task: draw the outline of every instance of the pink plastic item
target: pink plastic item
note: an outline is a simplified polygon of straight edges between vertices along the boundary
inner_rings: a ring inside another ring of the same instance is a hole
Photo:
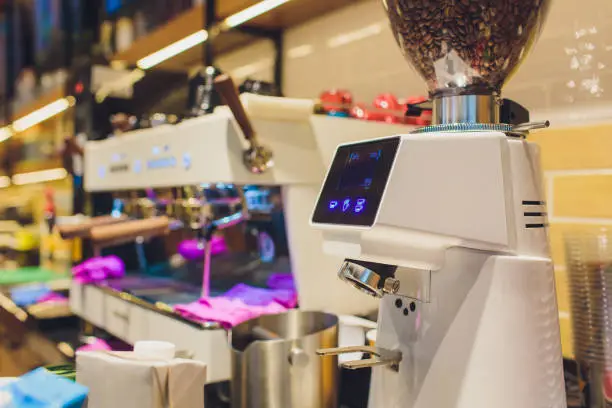
[[[77,352],[84,351],[111,351],[112,349],[108,343],[101,339],[97,338],[91,343],[77,348]]]
[[[117,256],[112,255],[105,257],[95,257],[85,261],[82,263],[73,267],[72,272],[75,280],[81,283],[94,283],[103,281],[107,279],[122,278],[125,274],[125,267],[123,261]]]
[[[269,304],[275,302],[287,308],[294,308],[297,304],[297,294],[295,289],[271,289],[251,287],[245,284],[238,284],[223,295],[225,297],[233,299],[238,299],[248,305],[257,306],[264,306]]]
[[[282,289],[295,290],[295,282],[294,278],[292,274],[284,273],[272,273],[268,278],[266,283],[269,288],[274,289]]]
[[[196,260],[204,258],[204,245],[202,241],[194,239],[191,239],[180,242],[177,249],[179,254],[188,260]],[[216,255],[227,252],[227,248],[223,236],[213,236],[210,243],[211,247],[211,255]]]
[[[175,310],[184,317],[199,322],[218,322],[227,327],[232,327],[246,321],[260,316],[266,314],[273,314],[282,313],[288,309],[275,302],[273,302],[265,306],[256,306],[248,305],[238,299],[232,299],[221,297],[203,299],[187,304],[179,305],[175,305]]]
[[[64,303],[68,303],[68,298],[57,293],[52,292],[48,294],[44,296],[43,296],[37,300],[37,304],[46,303],[56,303],[60,304]]]

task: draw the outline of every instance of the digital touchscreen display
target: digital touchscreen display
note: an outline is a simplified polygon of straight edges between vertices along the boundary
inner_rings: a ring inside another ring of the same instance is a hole
[[[337,151],[313,214],[313,223],[341,224],[366,226],[373,225],[400,141],[399,137],[388,138],[342,146]]]
[[[376,147],[372,150],[356,148],[350,150],[348,156],[346,164],[339,182],[338,189],[342,191],[357,189],[362,189],[366,191],[370,189],[377,169],[383,157],[382,152],[382,148]]]

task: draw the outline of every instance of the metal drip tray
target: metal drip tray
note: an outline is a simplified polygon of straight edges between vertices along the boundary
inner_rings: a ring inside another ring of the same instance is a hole
[[[135,295],[146,301],[152,303],[157,303],[159,302],[171,306],[181,304],[185,304],[190,303],[196,301],[200,298],[200,292],[196,291],[192,292],[187,292],[171,293],[148,295]],[[212,296],[216,296],[216,294],[212,292]]]
[[[115,291],[129,294],[151,304],[162,303],[169,306],[197,301],[201,295],[202,274],[203,266],[201,262],[187,264],[177,268],[166,265],[157,265],[151,268],[150,273],[130,272],[126,277],[108,281],[107,286]],[[250,256],[222,256],[214,260],[212,266],[210,296],[220,296],[239,283],[257,287],[266,287],[267,278],[273,273],[290,273],[290,264],[288,258],[280,258],[271,263],[263,263],[258,258]]]

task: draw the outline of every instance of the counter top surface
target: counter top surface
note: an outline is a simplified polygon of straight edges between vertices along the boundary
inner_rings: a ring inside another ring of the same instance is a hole
[[[45,283],[63,279],[69,277],[70,271],[61,272],[43,267],[35,266],[33,267],[23,267],[12,270],[0,269],[0,286],[10,286],[31,283]]]

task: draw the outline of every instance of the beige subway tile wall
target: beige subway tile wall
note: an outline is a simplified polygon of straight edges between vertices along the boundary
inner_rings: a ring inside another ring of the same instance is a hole
[[[540,39],[518,72],[508,83],[504,95],[523,104],[533,112],[532,118],[552,120],[552,129],[532,134],[531,139],[541,146],[549,206],[551,246],[557,280],[564,354],[572,356],[571,330],[563,240],[564,234],[579,230],[596,231],[612,222],[612,2],[608,0],[586,0],[578,1],[560,0],[554,2]],[[351,90],[356,101],[370,103],[379,93],[390,92],[400,97],[426,94],[426,87],[404,60],[391,34],[380,0],[365,0],[287,31],[284,38],[284,77],[283,90],[286,96],[315,98],[325,89],[340,88]],[[271,80],[274,54],[271,42],[262,41],[252,46],[218,58],[220,67],[236,76],[238,81],[248,77]]]
[[[339,10],[286,31],[284,39],[284,91],[287,96],[315,98],[324,90],[337,87],[352,90],[357,101],[370,102],[380,93],[391,92],[399,96],[426,94],[425,86],[403,58],[393,38],[380,0],[356,0],[354,5]],[[612,109],[601,109],[612,102],[612,2],[605,0],[563,1],[554,1],[540,39],[522,66],[505,89],[505,96],[517,100],[539,114],[564,110],[570,113],[559,116],[565,122],[595,113],[602,116],[612,117]],[[269,41],[260,41],[254,45],[220,57],[218,61],[221,68],[234,74],[239,78],[251,77],[270,80],[272,76],[273,48]],[[575,112],[579,107],[580,115]]]

